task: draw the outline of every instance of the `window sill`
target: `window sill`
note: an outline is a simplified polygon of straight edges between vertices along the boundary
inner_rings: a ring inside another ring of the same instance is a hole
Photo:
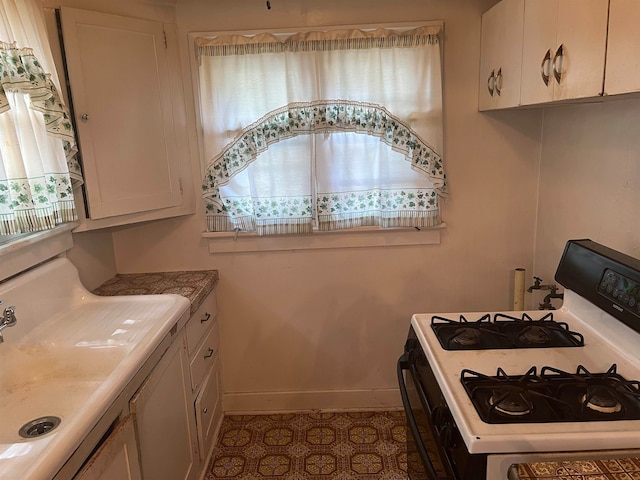
[[[208,241],[210,254],[300,250],[329,249],[373,247],[405,246],[439,244],[441,230],[447,227],[444,223],[437,227],[425,228],[421,230],[401,228],[393,229],[383,229],[375,227],[365,227],[344,231],[322,232],[318,231],[308,235],[292,235],[260,236],[254,233],[203,232],[202,237]]]
[[[71,230],[79,224],[74,222],[62,224],[52,229],[23,236],[0,246],[0,282],[58,255],[70,249],[73,245]]]

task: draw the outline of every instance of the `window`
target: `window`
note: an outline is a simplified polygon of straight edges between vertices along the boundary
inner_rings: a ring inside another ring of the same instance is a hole
[[[52,62],[42,12],[36,1],[27,0],[19,2],[3,2],[0,10],[0,238],[10,240],[23,233],[52,229],[62,223],[76,220],[72,186],[81,184],[80,168],[75,156],[76,151],[74,134],[68,112],[58,95]]]
[[[441,25],[404,30],[381,29],[369,30],[358,29],[300,33],[292,35],[259,34],[250,36],[230,35],[198,38],[200,103],[204,155],[208,163],[203,184],[208,231],[254,231],[261,235],[339,230],[362,226],[399,227],[429,227],[441,224],[439,198],[447,194],[442,154]]]

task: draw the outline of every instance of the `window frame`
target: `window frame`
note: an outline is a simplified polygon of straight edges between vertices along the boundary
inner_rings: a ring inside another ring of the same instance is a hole
[[[261,236],[254,232],[208,232],[204,227],[201,237],[208,242],[210,254],[296,250],[399,246],[440,244],[441,231],[448,227],[444,221],[435,227],[407,228],[358,227],[357,228],[331,231],[321,231],[314,227],[313,232],[305,235],[295,234]],[[254,35],[262,33],[268,33],[278,36],[287,36],[301,32],[336,29],[351,29],[372,30],[383,28],[402,31],[415,29],[420,26],[440,26],[443,40],[445,29],[443,20],[418,21],[370,24],[324,25],[271,29],[218,30],[189,32],[187,36],[190,54],[190,67],[197,138],[198,156],[201,179],[206,172],[208,159],[204,158],[203,137],[199,100],[199,61],[197,51],[196,38],[206,36],[231,35]],[[444,41],[440,41],[442,74],[444,77]],[[443,101],[445,94],[445,83],[443,79],[442,86]],[[442,209],[444,200],[440,199]],[[203,214],[202,223],[206,222]]]

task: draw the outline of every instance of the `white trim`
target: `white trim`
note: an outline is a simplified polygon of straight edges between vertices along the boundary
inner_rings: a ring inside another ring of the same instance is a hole
[[[0,281],[4,280],[56,256],[72,248],[73,242],[71,230],[78,226],[77,222],[60,224],[52,229],[33,233],[22,237],[6,244],[0,246]]]
[[[378,410],[397,409],[401,407],[401,397],[397,388],[390,389],[335,390],[305,391],[271,392],[223,393],[223,410],[225,414],[281,412],[292,411],[319,410]]]
[[[200,235],[208,242],[210,254],[297,250],[329,249],[344,248],[377,247],[423,245],[440,244],[441,229],[447,228],[444,223],[436,227],[423,228],[422,230],[402,228],[384,229],[376,227],[363,227],[346,230],[334,231],[315,231],[311,234],[289,235],[276,235],[260,236],[254,233],[212,232],[204,232]]]

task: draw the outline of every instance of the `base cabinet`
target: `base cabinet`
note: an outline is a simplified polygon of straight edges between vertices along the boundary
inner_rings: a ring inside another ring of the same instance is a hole
[[[176,339],[162,358],[154,370],[131,401],[131,410],[134,421],[140,452],[142,478],[146,480],[193,480],[197,475],[197,465],[199,461],[197,446],[193,441],[195,437],[195,420],[192,407],[186,393],[189,384],[188,365],[183,342]]]
[[[216,361],[195,401],[195,407],[198,439],[200,450],[200,460],[206,463],[208,454],[212,449],[217,428],[222,418],[220,387],[221,385],[220,380],[219,369]]]
[[[197,439],[200,455],[200,461],[206,463],[215,439],[215,435],[222,420],[220,368],[219,351],[219,339],[216,296],[213,291],[190,319],[186,326],[186,348],[189,353],[190,375],[190,397],[196,422]]]
[[[73,480],[194,480],[203,476],[222,418],[220,368],[216,297],[214,290],[205,299],[198,310],[185,322],[183,328],[175,327],[158,348],[155,359],[148,361],[146,372],[128,393],[123,392],[121,401],[116,402],[120,416],[124,417],[110,433],[80,471],[73,476]],[[68,474],[55,479],[69,479]]]
[[[75,480],[142,480],[139,463],[137,446],[132,416],[128,416],[122,421],[118,425],[80,472],[75,476]]]

